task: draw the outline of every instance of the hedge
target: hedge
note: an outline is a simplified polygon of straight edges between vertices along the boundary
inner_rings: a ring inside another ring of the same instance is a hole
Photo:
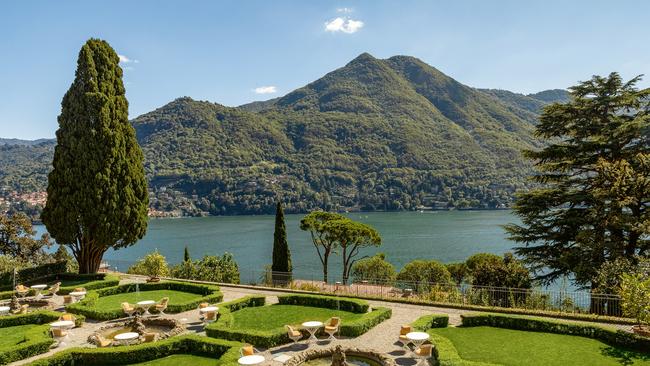
[[[612,346],[616,346],[645,353],[650,353],[650,339],[639,336],[622,330],[584,323],[572,323],[529,317],[495,314],[480,314],[465,314],[461,315],[463,326],[471,327],[476,326],[486,326],[536,332],[543,332],[579,336],[596,339]]]
[[[234,327],[232,312],[248,307],[264,305],[264,297],[260,296],[249,296],[228,303],[220,304],[219,307],[220,316],[219,320],[206,326],[205,330],[207,335],[211,337],[231,340],[249,343],[259,347],[263,347],[268,348],[291,342],[287,334],[286,329],[282,328],[271,330],[238,329]],[[349,337],[356,337],[366,332],[376,325],[389,318],[392,313],[391,309],[385,308],[376,308],[359,319],[351,322],[342,322],[339,335]],[[280,304],[291,305],[313,306],[317,303],[328,305],[323,307],[330,308],[334,308],[329,301],[323,301],[322,296],[314,296],[317,298],[310,301],[302,298],[307,296],[300,296],[300,299],[287,299],[291,296],[287,296],[285,302],[280,301]],[[356,304],[357,309],[364,304]],[[298,304],[291,301],[300,301]]]
[[[17,271],[17,281],[21,283],[26,283],[51,276],[57,274],[66,272],[67,266],[67,262],[65,261],[59,262],[49,263],[33,267],[25,268]],[[0,290],[11,290],[13,287],[13,271],[0,273]]]
[[[0,349],[0,365],[6,364],[47,352],[54,341],[50,335],[49,331],[50,327],[48,323],[58,320],[61,314],[53,311],[40,311],[26,314],[14,315],[0,317],[0,328],[18,326],[32,324],[43,324],[25,332],[25,338],[23,342],[9,347]],[[84,317],[79,317],[76,322],[76,326],[80,326],[84,321]]]
[[[412,327],[417,330],[425,332],[429,329],[434,328],[444,328],[448,326],[449,316],[446,314],[432,314],[424,316],[417,319],[415,322],[411,323]]]
[[[68,286],[62,286],[57,293],[59,295],[66,295],[73,291],[78,287],[83,287],[89,290],[98,289],[108,287],[113,287],[119,285],[120,278],[115,275],[108,275],[104,273],[98,274],[87,274],[65,273],[59,273],[27,282],[20,282],[29,286],[38,283],[48,283],[52,284],[61,280],[83,280],[87,278],[88,282],[76,285]],[[0,292],[0,299],[8,299],[12,297],[15,291],[11,288],[6,291]],[[31,289],[29,295],[33,295],[35,292]],[[47,294],[47,290],[43,292]]]
[[[101,348],[72,348],[58,353],[50,357],[35,361],[30,365],[39,366],[63,366],[86,365],[124,365],[149,361],[169,356],[175,354],[189,354],[210,357],[219,357],[218,365],[227,366],[236,366],[239,355],[240,343],[194,335],[187,335],[174,337],[151,343],[144,343],[139,345]]]
[[[279,303],[286,305],[296,305],[335,309],[356,313],[368,313],[369,305],[366,301],[358,299],[327,296],[315,295],[304,295],[292,294],[290,295],[282,295],[278,296]]]
[[[71,313],[77,314],[81,314],[88,318],[99,320],[110,320],[125,317],[122,310],[117,303],[116,308],[111,310],[100,310],[95,308],[95,302],[101,297],[123,293],[132,292],[139,288],[140,291],[159,290],[172,290],[197,294],[202,295],[200,298],[182,303],[176,303],[170,302],[166,310],[167,313],[178,313],[195,309],[201,302],[217,303],[223,299],[223,295],[216,286],[205,285],[171,281],[165,281],[154,283],[128,284],[111,287],[88,292],[84,300],[67,306],[66,310]]]

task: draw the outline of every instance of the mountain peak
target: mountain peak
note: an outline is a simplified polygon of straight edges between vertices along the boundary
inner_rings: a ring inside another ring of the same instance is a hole
[[[350,64],[358,62],[364,62],[375,61],[379,60],[367,52],[364,52],[349,62],[348,64]]]

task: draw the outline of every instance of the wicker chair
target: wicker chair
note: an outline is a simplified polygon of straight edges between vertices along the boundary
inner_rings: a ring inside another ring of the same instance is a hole
[[[426,364],[426,360],[432,357],[433,346],[431,343],[421,344],[418,348],[416,348],[414,352],[416,357]]]
[[[202,320],[204,320],[204,315],[200,310],[209,306],[209,303],[205,302],[198,304],[199,315],[199,319]]]
[[[340,318],[338,317],[332,317],[326,322],[325,327],[324,329],[327,334],[329,334],[329,339],[333,340],[337,339],[333,336],[338,332],[339,332],[340,326]]]
[[[21,308],[12,311],[12,314],[16,315],[23,314],[27,314],[28,311],[26,310],[30,307],[29,306],[28,304],[24,304],[19,307]]]
[[[61,328],[52,328],[51,331],[54,338],[58,339],[66,337],[68,334],[69,333],[65,330]]]
[[[404,348],[408,350],[408,345],[411,341],[405,336],[409,333],[412,332],[412,327],[409,325],[403,325],[400,330],[400,332],[399,337],[397,342],[401,344],[402,348]]]
[[[61,321],[71,321],[75,322],[76,321],[76,317],[72,314],[68,313],[63,313],[59,318],[58,320]]]
[[[168,305],[169,299],[168,297],[165,297],[161,299],[160,302],[155,305],[155,310],[157,310],[161,315],[165,315],[164,312],[164,310],[166,310]]]
[[[63,298],[63,302],[64,306],[68,305],[73,303],[74,301],[73,297],[69,295],[64,295]]]
[[[295,329],[289,325],[284,326],[286,327],[288,334],[289,338],[295,343],[297,343],[303,336],[301,332]]]
[[[204,316],[203,321],[204,325],[214,322],[217,320],[217,312],[215,311],[211,311],[204,314]]]
[[[129,316],[130,317],[134,316],[133,315],[137,310],[136,308],[127,302],[123,302],[121,305],[123,312]]]

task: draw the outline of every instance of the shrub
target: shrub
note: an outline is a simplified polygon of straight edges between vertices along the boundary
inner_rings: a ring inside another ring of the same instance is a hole
[[[51,284],[63,280],[72,280],[76,281],[81,280],[87,280],[88,282],[81,284],[66,286],[61,286],[58,295],[65,295],[70,293],[77,287],[83,287],[87,290],[99,289],[102,288],[115,286],[119,285],[119,277],[115,275],[108,275],[104,273],[87,274],[67,273],[62,273],[60,274],[56,274],[43,278],[25,283],[27,285],[39,283],[49,283]],[[6,299],[11,298],[14,292],[13,290],[8,290],[6,291],[0,292],[0,299]],[[29,293],[33,293],[32,289]]]
[[[500,287],[521,288],[532,288],[532,280],[530,274],[521,261],[516,259],[511,253],[506,253],[503,258],[493,254],[483,253],[472,255],[466,262],[467,266],[470,271],[472,284],[480,286]]]
[[[151,278],[158,278],[162,276],[169,276],[169,270],[167,262],[165,257],[156,250],[153,252],[148,254],[127,270],[127,273],[132,274],[148,275]]]
[[[396,277],[396,271],[394,266],[389,262],[385,260],[385,253],[379,253],[371,257],[362,259],[355,263],[352,269],[353,282],[368,281],[369,283],[380,284],[385,284],[389,285],[393,283]]]
[[[52,276],[52,275],[66,272],[67,264],[66,262],[55,262],[37,266],[25,268],[17,271],[17,281],[20,283],[28,283]],[[2,285],[2,290],[11,290],[13,287],[13,271],[0,274],[0,285]]]
[[[84,300],[70,305],[65,310],[75,314],[81,314],[89,318],[99,320],[109,320],[119,318],[123,316],[123,312],[117,303],[115,309],[107,310],[101,310],[96,308],[96,302],[99,297],[108,296],[123,293],[134,292],[137,285],[141,291],[156,290],[172,290],[197,294],[202,295],[202,297],[183,303],[170,303],[167,308],[166,312],[171,313],[177,313],[194,309],[202,302],[216,303],[222,301],[223,295],[216,286],[172,281],[166,281],[162,282],[138,284],[127,284],[113,287],[105,288],[94,291],[89,291]]]
[[[445,266],[439,262],[434,260],[427,261],[423,260],[414,260],[404,266],[397,276],[397,280],[412,283],[417,292],[427,292],[430,288],[430,284],[446,285],[451,284],[451,275]]]
[[[434,328],[444,328],[448,326],[449,318],[447,314],[429,314],[431,315],[426,315],[417,319],[415,322],[411,323],[412,327],[416,330],[425,332],[429,329]]]
[[[226,253],[222,256],[211,256],[207,255],[198,261],[186,260],[171,268],[171,275],[176,278],[226,283],[234,283],[238,284],[240,281],[240,275],[238,266],[233,257],[230,253]]]
[[[623,310],[626,316],[634,317],[640,325],[644,325],[650,324],[650,277],[644,277],[640,274],[625,274],[621,275],[620,294],[622,301]]]
[[[35,361],[30,365],[37,366],[62,366],[85,365],[121,365],[139,363],[157,359],[176,354],[190,354],[211,357],[220,357],[218,364],[225,366],[236,366],[241,344],[234,342],[195,335],[184,335],[170,338],[155,342],[129,346],[102,348],[73,348],[58,353],[51,357]]]
[[[62,313],[53,311],[44,310],[42,311],[37,311],[24,314],[5,316],[0,317],[0,328],[32,324],[46,324],[58,320]],[[76,317],[75,325],[78,327],[84,324],[85,318],[82,314]]]
[[[641,337],[621,330],[583,323],[572,323],[529,317],[495,314],[482,314],[461,314],[463,326],[487,326],[527,331],[543,332],[579,336],[596,339],[612,346],[617,346],[641,352],[650,353],[650,339]]]
[[[279,295],[278,298],[280,304],[291,305],[297,305],[336,309],[357,313],[368,313],[369,305],[366,301],[358,299],[315,295],[304,295],[292,294],[290,295]]]
[[[469,268],[466,263],[452,263],[446,264],[446,267],[450,273],[451,277],[455,284],[459,286],[469,278]]]

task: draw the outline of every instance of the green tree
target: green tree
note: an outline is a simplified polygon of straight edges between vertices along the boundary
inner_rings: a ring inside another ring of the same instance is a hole
[[[538,151],[526,151],[525,155],[534,161],[538,172],[532,178],[540,187],[520,194],[514,208],[516,214],[521,218],[522,225],[512,224],[505,226],[511,239],[524,245],[516,248],[516,253],[524,258],[540,282],[547,284],[565,276],[574,278],[576,284],[596,290],[600,285],[596,280],[597,271],[604,263],[622,257],[647,256],[650,250],[650,240],[646,234],[650,223],[650,185],[648,179],[647,155],[650,151],[650,89],[638,90],[635,86],[640,77],[624,82],[618,74],[613,73],[606,77],[595,76],[590,80],[570,88],[571,101],[565,104],[554,104],[545,108],[535,134],[548,142],[546,147]]]
[[[300,223],[300,229],[304,231],[309,231],[311,236],[312,242],[315,247],[323,268],[323,281],[328,282],[328,265],[329,257],[333,251],[338,247],[338,239],[330,232],[328,227],[325,224],[330,221],[346,219],[343,215],[335,213],[320,211],[314,211],[305,216]]]
[[[466,263],[452,263],[446,264],[446,267],[450,273],[451,277],[456,284],[456,285],[460,286],[464,281],[468,279],[469,275],[469,268]]]
[[[205,281],[209,281],[227,283],[233,283],[238,284],[240,281],[240,274],[238,266],[233,257],[230,253],[224,253],[224,256],[213,256],[207,255],[195,263],[196,267],[196,279]]]
[[[273,282],[279,281],[286,282],[291,282],[291,276],[286,274],[292,272],[291,253],[288,245],[286,229],[282,205],[279,201],[276,206],[275,225],[271,269],[273,273]]]
[[[391,263],[385,260],[385,253],[378,253],[371,257],[361,259],[353,265],[351,274],[355,282],[364,281],[375,284],[386,284],[391,285],[394,283],[396,276],[396,269]]]
[[[191,259],[188,248],[189,247],[185,246],[184,251],[184,262],[190,262],[191,260]]]
[[[326,221],[323,226],[329,237],[333,238],[337,243],[337,247],[341,249],[343,270],[342,275],[342,280],[343,284],[347,284],[350,274],[351,268],[357,260],[356,258],[359,254],[361,249],[373,246],[381,246],[381,238],[378,232],[374,228],[368,225],[345,218],[343,219]]]
[[[149,276],[153,280],[157,280],[160,276],[169,276],[169,271],[168,264],[165,257],[156,250],[153,252],[148,254],[127,270],[127,273],[145,275]]]
[[[16,213],[10,216],[0,215],[0,255],[6,255],[23,262],[36,262],[45,255],[44,249],[51,245],[48,234],[43,234],[40,239],[35,239],[36,232],[33,228],[30,218],[22,213]]]
[[[637,273],[634,274],[624,274],[621,278],[621,287],[620,294],[622,302],[623,311],[626,316],[632,317],[637,320],[639,326],[650,325],[650,277]]]
[[[471,277],[471,284],[479,286],[519,288],[532,288],[532,280],[529,271],[524,265],[522,261],[516,259],[511,253],[507,253],[502,257],[485,253],[479,253],[469,258],[467,262]]]
[[[128,108],[118,56],[106,41],[90,39],[80,50],[74,82],[63,98],[61,113],[58,118],[57,142],[52,163],[53,169],[48,176],[48,200],[41,216],[48,231],[57,242],[69,246],[78,262],[80,273],[97,273],[104,253],[110,248],[119,249],[132,245],[145,234],[147,226],[148,194],[143,165],[143,154],[137,142],[134,130],[128,120]]]
[[[415,287],[416,291],[421,292],[426,292],[434,285],[446,286],[452,284],[451,275],[444,264],[434,260],[414,260],[414,261],[407,263],[400,271],[397,276],[397,281],[403,281]]]

